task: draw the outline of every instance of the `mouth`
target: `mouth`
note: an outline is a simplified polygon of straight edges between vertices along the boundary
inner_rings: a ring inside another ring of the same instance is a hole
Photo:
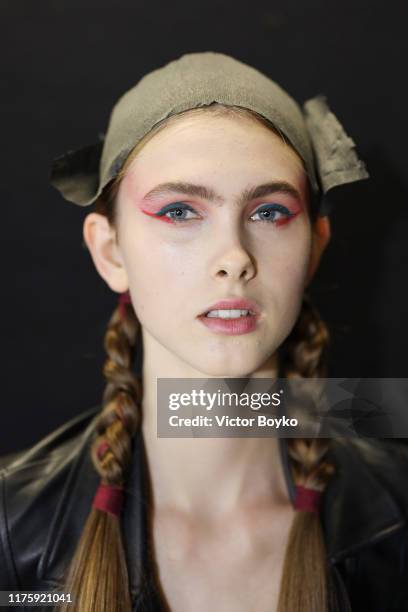
[[[224,320],[235,319],[241,318],[249,316],[256,316],[256,313],[250,310],[244,309],[213,309],[209,311],[204,313],[199,317],[215,318],[219,318]]]
[[[199,316],[200,317],[218,318],[227,319],[235,319],[250,316],[256,316],[260,314],[260,309],[257,303],[253,300],[241,298],[231,298],[227,299],[221,300],[207,307]]]
[[[251,300],[241,299],[234,299],[230,300],[225,300],[215,303],[197,317],[207,328],[216,333],[230,335],[238,335],[251,332],[256,329],[260,314],[260,309],[258,305]]]

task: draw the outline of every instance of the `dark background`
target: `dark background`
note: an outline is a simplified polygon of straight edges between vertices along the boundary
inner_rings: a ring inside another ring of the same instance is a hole
[[[2,398],[0,437],[0,454],[24,448],[73,416],[99,403],[102,394],[103,332],[117,298],[97,275],[88,252],[82,247],[82,222],[89,210],[65,202],[48,184],[50,160],[62,153],[96,141],[99,133],[104,132],[111,107],[118,97],[146,73],[188,52],[212,50],[227,53],[260,69],[287,89],[299,102],[320,93],[326,94],[333,110],[357,143],[359,155],[365,160],[372,179],[337,191],[332,221],[332,240],[315,279],[312,294],[330,329],[332,340],[329,377],[407,377],[407,330],[408,206],[406,177],[407,97],[407,10],[402,2],[309,0],[188,2],[95,0],[2,0],[0,50],[2,264],[1,279]]]

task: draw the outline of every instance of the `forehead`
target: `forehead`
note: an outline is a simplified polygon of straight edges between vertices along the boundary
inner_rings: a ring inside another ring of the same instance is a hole
[[[207,145],[213,141],[218,142],[220,138],[226,142],[236,140],[242,145],[251,146],[261,145],[267,142],[271,149],[284,150],[291,153],[293,158],[303,163],[299,155],[289,144],[287,139],[275,128],[270,128],[249,116],[237,114],[218,115],[212,112],[204,111],[199,114],[182,113],[171,117],[147,142],[137,154],[138,158],[145,156],[147,152],[151,153],[160,147],[171,146],[172,142],[183,143],[191,143]]]
[[[229,177],[235,182],[251,179],[261,181],[275,179],[294,181],[300,189],[305,180],[305,170],[301,158],[281,136],[252,118],[237,115],[217,116],[209,112],[198,115],[185,115],[169,123],[146,142],[127,166],[123,183],[131,183],[135,188],[152,180],[156,181],[192,179],[212,175]]]

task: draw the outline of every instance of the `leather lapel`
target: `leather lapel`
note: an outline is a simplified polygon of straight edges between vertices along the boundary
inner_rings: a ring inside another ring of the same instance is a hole
[[[381,439],[353,439],[332,439],[331,456],[338,469],[337,473],[328,486],[325,496],[322,517],[328,555],[332,562],[336,562],[356,552],[360,549],[376,542],[406,525],[406,518],[401,509],[404,503],[408,506],[408,495],[403,499],[406,488],[404,482],[408,461],[403,469],[404,460],[408,459],[405,446]]]
[[[148,526],[149,490],[148,485],[147,464],[145,448],[142,433],[138,432],[134,439],[131,469],[127,482],[124,509],[122,519],[122,525],[125,549],[128,565],[130,590],[133,598],[149,586],[144,581],[149,578],[150,557],[151,549]]]
[[[38,567],[38,578],[61,584],[68,564],[73,555],[85,522],[90,510],[93,498],[99,482],[99,477],[92,464],[90,456],[90,445],[94,429],[95,417],[82,434],[78,441],[78,446],[75,450],[75,456],[70,467],[68,476],[64,475],[64,482],[56,511],[49,528],[45,546]]]

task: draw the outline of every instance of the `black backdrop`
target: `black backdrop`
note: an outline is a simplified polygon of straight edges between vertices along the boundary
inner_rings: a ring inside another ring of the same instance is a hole
[[[1,170],[2,266],[1,271],[2,373],[0,454],[25,448],[69,418],[98,403],[102,393],[103,333],[116,297],[96,273],[88,253],[82,246],[82,221],[89,211],[67,203],[47,184],[50,160],[69,149],[93,142],[106,126],[110,108],[118,96],[146,73],[187,52],[211,50],[228,53],[261,69],[288,90],[300,102],[321,92],[327,95],[331,107],[357,142],[359,154],[366,162],[373,179],[344,189],[336,195],[336,207],[332,215],[332,240],[315,280],[312,293],[332,333],[330,377],[407,377],[407,333],[408,206],[406,176],[407,100],[407,11],[402,2],[304,0],[159,2],[104,0],[1,0]]]

